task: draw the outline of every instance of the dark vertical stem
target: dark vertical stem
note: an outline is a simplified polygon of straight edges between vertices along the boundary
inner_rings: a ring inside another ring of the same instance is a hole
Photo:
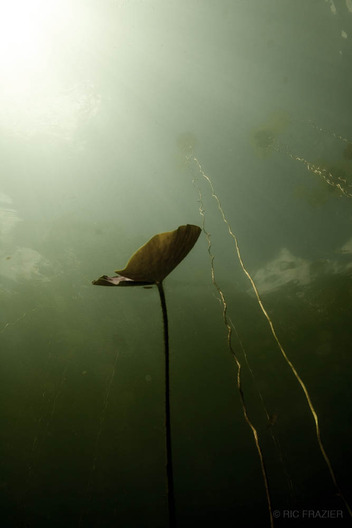
[[[165,418],[166,440],[166,453],[167,491],[169,518],[169,528],[176,528],[174,493],[173,470],[172,460],[171,437],[170,405],[170,391],[169,358],[168,320],[165,296],[162,282],[157,282],[157,285],[160,297],[163,316],[164,336],[165,364]]]

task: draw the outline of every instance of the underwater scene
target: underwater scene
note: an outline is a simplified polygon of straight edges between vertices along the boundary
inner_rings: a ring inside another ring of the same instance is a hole
[[[169,0],[15,0],[4,7],[0,23],[0,166],[0,528],[82,527],[169,528],[350,526],[352,522],[352,331],[351,320],[352,296],[352,0]]]

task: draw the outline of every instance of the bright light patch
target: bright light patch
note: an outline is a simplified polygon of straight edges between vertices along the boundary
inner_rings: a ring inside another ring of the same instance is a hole
[[[43,67],[50,50],[53,33],[68,13],[67,6],[64,1],[46,0],[13,0],[3,4],[0,14],[0,63],[2,79],[9,77],[13,80],[23,77],[31,71]]]
[[[38,133],[69,139],[81,120],[96,113],[100,99],[89,79],[77,77],[77,73],[68,66],[73,56],[79,63],[79,53],[85,53],[80,48],[80,42],[91,23],[90,17],[83,4],[75,3],[75,10],[72,2],[68,0],[12,0],[2,3],[0,10],[0,76],[1,80],[0,101],[0,122],[3,128],[12,134],[24,137],[29,137]]]

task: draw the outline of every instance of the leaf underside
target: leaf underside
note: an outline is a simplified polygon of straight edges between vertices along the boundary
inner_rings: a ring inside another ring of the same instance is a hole
[[[150,285],[161,282],[185,257],[193,247],[199,237],[201,230],[198,226],[187,224],[179,227],[173,231],[158,234],[154,236],[145,244],[134,253],[124,269],[116,270],[117,276],[111,277],[104,275],[92,282],[94,285],[111,286],[133,286]]]

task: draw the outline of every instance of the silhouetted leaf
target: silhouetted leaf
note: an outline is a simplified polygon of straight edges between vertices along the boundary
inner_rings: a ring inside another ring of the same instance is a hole
[[[193,247],[200,234],[201,230],[198,226],[188,224],[179,227],[174,231],[157,234],[133,254],[124,269],[114,271],[120,275],[109,277],[104,275],[92,283],[95,285],[114,286],[127,286],[148,285],[161,282],[185,257]]]
[[[119,275],[111,277],[104,275],[98,279],[91,282],[95,285],[110,286],[143,286],[154,284],[149,282],[140,281],[136,282],[131,279]]]
[[[160,282],[179,264],[192,248],[200,235],[201,229],[197,226],[188,224],[179,227],[173,231],[158,234],[153,237],[136,252],[130,259],[126,267],[121,270],[115,270],[115,272],[123,276],[136,281],[156,282]]]

